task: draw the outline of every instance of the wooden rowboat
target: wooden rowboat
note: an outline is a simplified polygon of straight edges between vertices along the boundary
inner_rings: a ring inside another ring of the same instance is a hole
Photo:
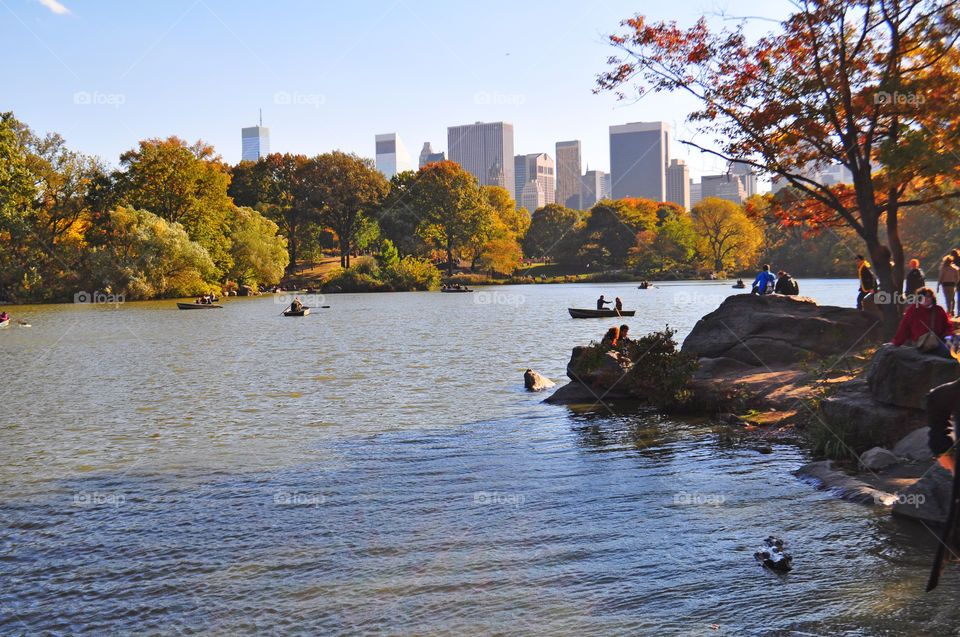
[[[636,315],[634,310],[625,310],[605,309],[601,310],[568,308],[568,312],[572,318],[593,318],[616,317],[628,317]]]
[[[440,292],[449,293],[464,293],[473,292],[473,289],[461,288],[441,288]]]
[[[178,302],[177,305],[178,309],[182,310],[203,309],[210,309],[221,308],[224,306],[217,304],[206,304],[188,303]]]
[[[308,307],[303,307],[301,310],[297,311],[290,309],[285,310],[283,313],[284,316],[305,316],[309,314],[310,308]]]
[[[9,319],[0,322],[0,329],[9,327],[10,321]]]

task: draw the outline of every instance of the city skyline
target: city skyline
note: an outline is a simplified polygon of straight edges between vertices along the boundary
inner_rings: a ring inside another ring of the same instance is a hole
[[[612,50],[604,36],[620,31],[619,22],[642,9],[654,19],[675,19],[690,26],[704,13],[718,25],[724,20],[710,5],[693,2],[651,10],[619,1],[588,7],[572,2],[556,2],[548,12],[498,1],[486,8],[377,2],[367,7],[283,5],[260,10],[219,0],[172,1],[129,13],[113,2],[87,4],[65,0],[60,14],[33,0],[4,3],[0,31],[10,62],[0,72],[5,89],[0,110],[11,110],[37,132],[62,134],[69,147],[118,166],[120,155],[143,139],[172,137],[211,143],[226,162],[237,163],[242,155],[236,129],[252,125],[261,107],[272,151],[313,155],[338,149],[374,159],[373,134],[394,130],[413,150],[427,140],[442,141],[446,127],[464,121],[512,121],[518,153],[550,152],[557,140],[580,139],[583,165],[608,171],[606,127],[624,121],[668,120],[678,139],[706,140],[683,120],[695,103],[680,96],[649,95],[638,103],[592,92]],[[718,172],[723,163],[677,144],[677,157],[686,160],[693,176]],[[563,42],[563,63],[544,58],[543,41]],[[756,9],[740,0],[726,6],[731,15],[756,15]],[[789,6],[785,1],[765,9],[773,19],[787,14]],[[525,76],[534,62],[539,74],[535,89]]]

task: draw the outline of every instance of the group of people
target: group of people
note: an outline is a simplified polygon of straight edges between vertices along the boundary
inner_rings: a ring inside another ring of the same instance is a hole
[[[625,324],[618,327],[615,326],[608,329],[601,341],[601,345],[609,350],[616,349],[622,351],[626,349],[628,345],[634,341],[628,337],[629,330],[629,326]]]
[[[596,303],[596,310],[602,310],[606,309],[604,306],[611,303],[611,301],[605,299],[604,295],[602,293]],[[614,306],[617,312],[622,311],[623,307],[622,301],[620,297],[616,297],[614,302]]]
[[[777,293],[776,294],[793,296],[799,294],[799,286],[789,273],[782,270],[775,275],[771,271],[769,264],[764,264],[762,269],[753,282],[751,293],[761,295]],[[738,280],[738,285],[743,282]]]
[[[209,293],[201,296],[197,298],[195,302],[196,304],[205,305],[213,304],[215,302],[219,300],[213,293]]]

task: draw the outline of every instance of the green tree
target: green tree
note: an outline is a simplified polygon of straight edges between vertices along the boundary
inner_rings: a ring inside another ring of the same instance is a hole
[[[396,265],[400,261],[398,252],[392,241],[386,238],[381,244],[380,252],[375,256],[380,270],[385,270]]]
[[[19,143],[17,133],[20,125],[11,112],[0,113],[0,244],[4,245],[0,252],[0,298],[16,301],[24,300],[23,282],[30,262],[30,252],[28,245],[30,236],[29,211],[37,191],[34,176],[29,169],[25,150]]]
[[[412,208],[412,190],[418,174],[413,171],[404,171],[391,177],[389,191],[378,217],[382,237],[391,241],[401,255],[424,255],[428,250],[428,246],[417,232],[422,220],[417,211]]]
[[[530,224],[524,235],[522,244],[523,252],[526,256],[536,258],[556,258],[559,245],[562,238],[573,230],[580,220],[579,212],[554,203],[546,205],[534,211]]]
[[[238,207],[228,223],[232,265],[226,276],[241,285],[251,285],[256,286],[277,284],[282,278],[289,259],[285,239],[277,235],[278,229],[277,224],[263,216],[257,211],[247,207]]]
[[[749,263],[759,246],[762,239],[762,234],[756,223],[747,217],[740,206],[730,201],[709,197],[699,202],[692,210],[693,226],[698,238],[697,245],[698,252],[704,257],[705,262],[717,272]]]

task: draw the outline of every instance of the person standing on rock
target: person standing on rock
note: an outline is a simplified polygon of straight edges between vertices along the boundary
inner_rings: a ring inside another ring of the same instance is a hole
[[[858,270],[859,288],[856,305],[857,309],[863,310],[863,298],[876,291],[876,278],[870,268],[870,264],[864,259],[863,255],[857,254],[856,259]]]
[[[958,281],[960,281],[960,270],[955,263],[952,256],[946,255],[942,260],[938,278],[937,289],[939,293],[941,286],[946,300],[946,310],[949,315],[954,316],[955,300],[955,293]]]
[[[911,297],[916,294],[919,289],[925,286],[925,277],[924,272],[920,269],[920,265],[918,259],[912,259],[909,263],[910,270],[905,278],[905,287],[904,292],[907,297]],[[913,303],[916,299],[908,298],[907,303]]]

